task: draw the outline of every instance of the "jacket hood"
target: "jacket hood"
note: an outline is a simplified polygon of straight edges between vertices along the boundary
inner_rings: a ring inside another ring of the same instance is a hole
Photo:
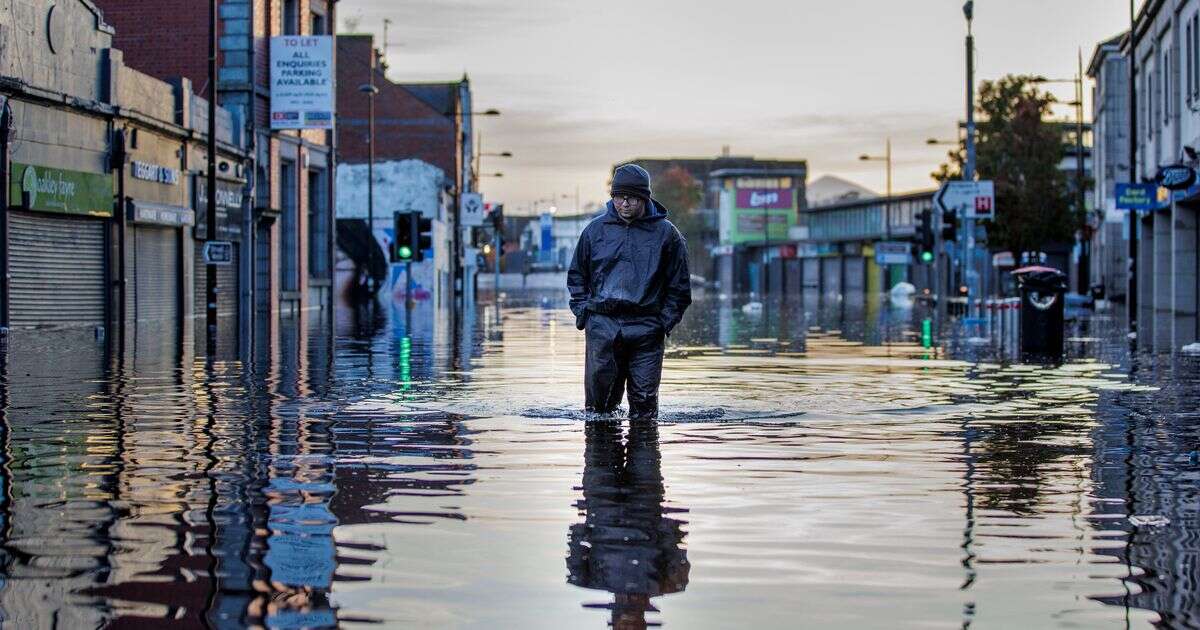
[[[643,215],[632,223],[649,222],[665,219],[669,210],[655,199],[651,198]],[[613,201],[609,200],[606,205],[606,211],[603,216],[605,221],[610,222],[617,222],[624,223],[624,221],[617,212]]]

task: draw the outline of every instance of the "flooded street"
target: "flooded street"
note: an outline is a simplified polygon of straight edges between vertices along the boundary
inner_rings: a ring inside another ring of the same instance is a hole
[[[583,340],[561,294],[510,296],[499,312],[488,302],[451,319],[422,306],[410,314],[384,306],[285,324],[251,363],[203,361],[139,335],[135,350],[110,357],[91,334],[14,337],[3,370],[3,565],[0,612],[13,628],[174,627],[451,627],[597,628],[678,627],[1193,627],[1200,623],[1198,512],[1200,365],[1196,358],[1130,357],[1122,323],[1101,313],[1073,323],[1067,364],[1055,368],[1012,365],[948,336],[948,350],[920,346],[921,313],[866,302],[815,312],[784,305],[746,314],[741,301],[699,300],[669,341],[658,426],[583,422]]]

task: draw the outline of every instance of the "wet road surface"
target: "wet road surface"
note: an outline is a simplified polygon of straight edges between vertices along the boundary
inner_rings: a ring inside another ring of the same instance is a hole
[[[669,342],[658,426],[585,424],[581,415],[583,342],[561,296],[511,298],[499,312],[487,304],[450,319],[428,307],[340,310],[332,324],[315,317],[285,324],[246,362],[206,363],[149,331],[118,354],[84,333],[14,336],[3,366],[0,615],[13,628],[172,627],[644,627],[649,623],[675,627],[1196,627],[1200,622],[1198,510],[1200,366],[1195,358],[1130,357],[1121,324],[1109,316],[1084,317],[1072,325],[1068,363],[1057,368],[1010,365],[995,348],[947,337],[944,350],[919,345],[920,313],[864,302],[811,312],[799,306],[743,312],[738,301],[700,300]]]

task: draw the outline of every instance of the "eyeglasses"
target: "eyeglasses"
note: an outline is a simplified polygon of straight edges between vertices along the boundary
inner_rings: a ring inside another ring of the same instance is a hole
[[[625,195],[613,195],[612,199],[615,205],[634,205],[637,203],[641,202],[641,198],[635,196]]]

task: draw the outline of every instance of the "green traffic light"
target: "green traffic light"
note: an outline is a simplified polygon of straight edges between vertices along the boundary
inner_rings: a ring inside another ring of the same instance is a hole
[[[930,263],[934,261],[934,256],[933,252],[927,251],[923,251],[920,256],[923,263]]]
[[[400,259],[405,260],[412,258],[413,254],[413,251],[410,247],[401,245],[397,250],[397,254]]]

